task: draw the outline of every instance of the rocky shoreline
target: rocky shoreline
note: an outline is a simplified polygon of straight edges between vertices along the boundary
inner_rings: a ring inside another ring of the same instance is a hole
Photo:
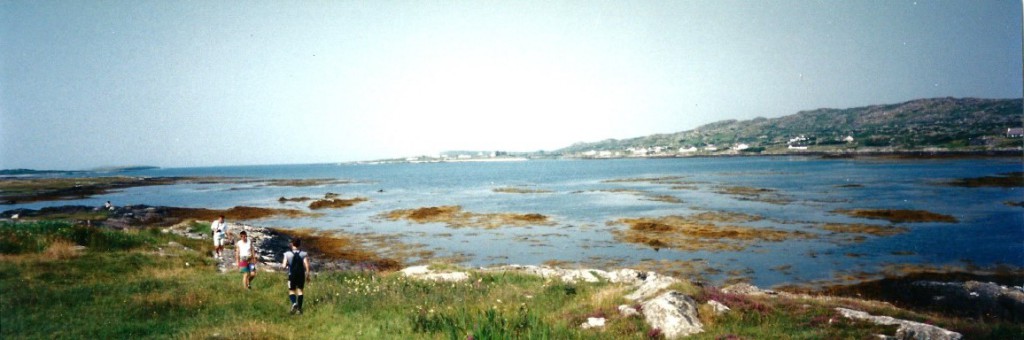
[[[960,275],[938,276],[892,282],[878,281],[879,291],[899,292],[897,295],[867,296],[910,308],[927,310],[981,320],[990,319],[1018,322],[1024,321],[1024,284],[1018,275],[1013,286],[981,281]],[[509,265],[497,267],[473,269],[477,272],[516,272],[569,282],[591,282],[604,281],[632,286],[636,289],[626,297],[643,308],[627,306],[620,308],[621,313],[640,313],[650,325],[663,331],[666,336],[693,334],[701,329],[696,313],[701,309],[686,294],[666,289],[683,281],[674,277],[628,269],[609,271],[594,269],[567,269],[546,266]],[[193,239],[212,240],[212,234],[196,226],[193,219],[175,208],[138,205],[121,207],[107,211],[85,206],[66,206],[35,210],[19,209],[0,213],[2,219],[46,218],[56,216],[76,216],[82,219],[70,218],[74,223],[123,230],[158,227],[164,232]],[[232,241],[239,239],[238,232],[246,231],[253,243],[259,259],[260,272],[280,272],[283,255],[289,249],[290,231],[238,223],[228,222],[229,243],[223,257],[216,258],[216,269],[222,273],[234,273],[238,270],[234,260]],[[849,318],[898,325],[897,338],[911,338],[923,334],[929,339],[960,339],[959,334],[919,323],[870,315],[853,309],[836,311]],[[780,292],[765,290],[746,284],[736,284],[720,289],[721,293],[766,296],[795,297],[817,299],[852,299],[863,301],[860,293],[853,290],[829,289],[824,291]],[[313,275],[335,271],[373,271],[381,269],[362,262],[333,258],[311,251]],[[417,279],[441,281],[462,281],[471,277],[468,272],[456,270],[437,271],[427,266],[402,268],[401,274]],[[713,303],[702,310],[728,310]],[[595,320],[584,327],[598,327],[603,321]],[[690,282],[699,286],[706,285],[699,282]],[[857,296],[844,298],[838,296]]]
[[[566,269],[554,267],[525,265],[507,265],[488,268],[480,268],[475,271],[492,273],[497,272],[512,272],[538,276],[567,283],[604,281],[630,287],[634,290],[625,296],[633,305],[622,304],[617,308],[622,317],[640,316],[651,328],[660,330],[661,334],[670,339],[698,334],[704,331],[700,313],[729,314],[731,309],[720,301],[708,299],[702,306],[691,296],[672,288],[685,281],[669,276],[664,276],[654,272],[643,272],[627,268],[610,271],[595,269]],[[874,324],[896,326],[895,334],[877,334],[881,339],[914,339],[957,340],[963,338],[962,334],[929,324],[890,317],[872,315],[866,312],[842,307],[835,307],[837,314],[849,319],[869,322]],[[843,298],[788,293],[762,289],[745,283],[739,283],[717,289],[717,294],[723,297],[734,295],[764,297],[775,299],[810,300],[834,300]],[[469,280],[469,272],[448,270],[435,271],[428,266],[415,266],[400,270],[403,275],[415,279],[448,282],[459,282]],[[604,327],[606,319],[602,317],[590,317],[578,327],[585,329]],[[1024,306],[1024,292],[1017,290],[1008,294],[1017,307]]]

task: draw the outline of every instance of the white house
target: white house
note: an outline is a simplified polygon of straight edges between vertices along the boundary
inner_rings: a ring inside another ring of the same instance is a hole
[[[851,136],[848,135],[848,136],[842,139],[845,142],[850,143],[854,142],[855,139]]]
[[[732,149],[736,151],[739,151],[744,150],[749,148],[749,145],[744,143],[740,143],[735,145],[734,145]]]
[[[691,146],[687,148],[680,147],[678,151],[680,153],[690,153],[695,152],[699,149],[695,148],[697,147]]]
[[[630,151],[633,155],[636,155],[645,156],[649,154],[649,149],[645,147],[633,147],[626,150]]]
[[[710,152],[717,151],[718,149],[716,146],[712,145],[709,145],[705,146],[704,150]]]
[[[1008,128],[1007,130],[1006,137],[1011,138],[1019,138],[1024,137],[1024,128]]]

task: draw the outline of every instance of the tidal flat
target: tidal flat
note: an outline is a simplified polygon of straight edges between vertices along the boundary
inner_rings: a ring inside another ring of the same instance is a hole
[[[700,258],[711,270],[702,274],[711,282],[744,280],[766,286],[830,279],[838,274],[831,268],[854,268],[869,273],[888,263],[1023,265],[1018,245],[1004,240],[1020,239],[1020,231],[1007,226],[1022,223],[1020,208],[1003,203],[1020,201],[1018,187],[936,185],[962,178],[1005,177],[1020,166],[1009,159],[975,160],[826,160],[808,157],[756,157],[752,158],[614,160],[597,162],[575,161],[538,161],[498,164],[460,164],[302,165],[227,168],[145,170],[135,177],[191,178],[166,185],[123,188],[84,198],[15,204],[9,207],[35,209],[71,204],[95,207],[110,199],[118,206],[143,205],[192,209],[191,215],[203,221],[225,211],[231,220],[286,230],[305,229],[379,237],[420,249],[419,254],[397,259],[405,264],[427,263],[433,259],[453,259],[470,266],[554,263],[630,267],[649,260],[682,264]],[[60,218],[103,223],[106,216],[85,210]],[[672,219],[685,220],[689,225],[666,223]],[[313,209],[313,203],[333,208]]]

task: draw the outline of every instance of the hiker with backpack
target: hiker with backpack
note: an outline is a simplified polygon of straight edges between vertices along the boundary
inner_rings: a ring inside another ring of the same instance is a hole
[[[307,251],[300,251],[301,240],[297,238],[290,240],[291,250],[284,253],[284,259],[282,265],[288,271],[288,288],[289,298],[292,303],[290,313],[302,315],[303,297],[303,291],[305,282],[309,280],[310,272],[310,268]]]

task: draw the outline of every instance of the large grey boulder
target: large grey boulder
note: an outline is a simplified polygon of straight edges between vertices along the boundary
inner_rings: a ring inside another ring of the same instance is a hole
[[[643,303],[642,310],[645,320],[651,327],[659,329],[665,337],[671,339],[703,332],[703,326],[698,317],[697,304],[693,299],[679,292],[669,291]]]
[[[673,284],[680,282],[680,280],[670,276],[664,276],[651,273],[647,273],[646,278],[634,292],[625,296],[625,298],[635,301],[643,300],[652,297],[656,295]]]
[[[951,331],[935,326],[917,322],[893,318],[888,316],[873,316],[866,312],[837,307],[836,310],[845,317],[852,319],[868,321],[880,325],[897,325],[899,326],[894,337],[895,339],[906,340],[957,340],[962,339],[962,334]]]

